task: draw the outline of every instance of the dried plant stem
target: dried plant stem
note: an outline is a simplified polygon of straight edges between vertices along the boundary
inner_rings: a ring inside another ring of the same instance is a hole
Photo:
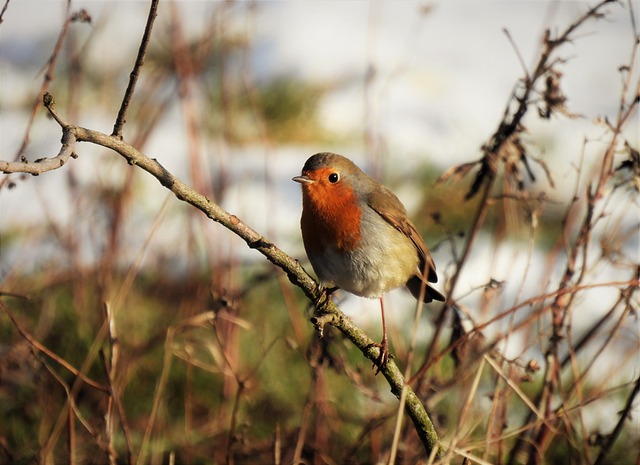
[[[421,384],[427,383],[427,379],[424,375],[435,362],[436,358],[434,355],[440,334],[444,327],[445,318],[448,310],[455,302],[453,298],[454,292],[461,274],[462,268],[466,262],[472,247],[477,237],[487,215],[489,210],[489,202],[487,201],[491,192],[495,178],[491,178],[493,179],[485,185],[479,208],[476,213],[463,251],[456,264],[456,271],[453,275],[446,293],[447,299],[436,319],[434,333],[431,342],[426,351],[423,364],[413,376],[410,382],[417,379],[421,380]],[[423,386],[419,386],[418,391],[421,391]]]
[[[606,463],[606,459],[615,441],[620,434],[624,426],[624,424],[630,417],[635,399],[640,391],[640,377],[638,377],[631,392],[628,397],[624,409],[619,414],[619,420],[611,433],[607,436],[603,446],[594,464],[595,465],[602,465]]]
[[[476,395],[485,364],[485,359],[488,360],[488,357],[481,359],[476,370],[476,375],[474,378],[468,394],[463,405],[453,436],[448,446],[447,455],[443,458],[445,461],[450,460],[455,448],[457,447],[458,440],[466,421],[468,420],[468,416],[471,405]]]
[[[116,450],[114,440],[116,413],[118,414],[124,435],[127,454],[127,463],[133,464],[133,446],[130,432],[130,428],[126,417],[126,413],[120,397],[120,392],[115,380],[118,363],[120,348],[113,311],[109,303],[105,303],[104,307],[105,313],[105,318],[109,334],[110,356],[108,359],[104,351],[100,351],[101,358],[107,379],[110,391],[108,402],[105,425],[106,435],[108,443],[109,462],[115,465],[117,462],[117,457],[114,451]]]
[[[19,325],[15,317],[7,305],[0,301],[0,305],[7,314],[18,331],[25,340],[37,351],[45,354],[62,366],[85,383],[95,389],[105,392],[109,392],[108,388],[86,376],[83,371],[79,371],[65,360],[59,357],[53,352],[39,342]]]
[[[211,190],[212,183],[205,176],[206,171],[202,165],[202,157],[200,139],[200,127],[199,123],[203,118],[199,109],[197,97],[194,92],[194,65],[189,46],[182,27],[182,22],[176,2],[170,3],[171,12],[172,56],[176,71],[178,95],[186,131],[187,157],[191,180],[195,189],[200,192],[207,193]]]
[[[413,361],[419,325],[421,318],[423,307],[423,301],[426,290],[426,283],[423,281],[416,304],[414,315],[414,321],[412,327],[412,333],[406,359],[405,365],[404,380],[410,379],[411,372],[413,368]],[[406,402],[407,388],[407,383],[403,387],[398,408],[394,433],[388,464],[393,465],[395,462],[399,442],[404,410]],[[426,268],[422,274],[427,274]]]
[[[6,0],[0,12],[0,24],[2,24],[4,20],[4,14],[6,11],[9,5],[10,0]]]
[[[147,463],[147,457],[151,435],[156,418],[160,409],[162,397],[168,381],[172,362],[172,351],[173,343],[176,332],[180,327],[174,326],[167,329],[164,350],[164,356],[161,374],[156,385],[153,403],[141,445],[135,463],[137,465],[143,465]]]

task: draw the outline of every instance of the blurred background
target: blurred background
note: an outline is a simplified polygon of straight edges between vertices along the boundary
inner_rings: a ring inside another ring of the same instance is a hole
[[[465,200],[474,176],[442,176],[461,164],[479,160],[527,72],[531,72],[542,50],[545,29],[555,36],[589,10],[589,2],[505,1],[397,2],[383,1],[162,2],[123,133],[124,139],[309,267],[301,244],[299,186],[291,181],[311,154],[328,150],[346,155],[397,193],[432,249],[444,292],[459,271],[453,296],[463,313],[479,324],[522,304],[522,308],[483,327],[483,334],[504,357],[502,369],[534,400],[547,384],[543,374],[552,337],[544,294],[554,294],[567,268],[577,270],[566,334],[558,350],[566,362],[548,406],[561,419],[543,454],[548,463],[591,463],[603,446],[599,439],[613,430],[639,372],[638,295],[630,284],[640,265],[638,173],[616,170],[597,209],[589,241],[577,258],[570,254],[587,208],[586,188],[597,179],[619,110],[628,73],[633,93],[638,71],[632,19],[638,20],[638,4],[616,3],[606,6],[606,17],[584,23],[555,56],[563,102],[549,118],[544,116],[541,89],[524,120],[523,145],[534,162],[518,190],[528,194],[526,203],[496,195],[461,271],[457,265],[479,203],[478,196]],[[127,463],[127,456],[154,463],[372,463],[386,460],[398,403],[365,359],[332,330],[320,342],[308,321],[311,311],[301,292],[242,240],[177,199],[150,176],[102,147],[79,143],[76,158],[60,169],[38,176],[4,175],[0,192],[0,457],[6,463]],[[58,153],[61,128],[37,105],[45,85],[66,121],[111,134],[150,10],[148,2],[7,1],[0,26],[0,159],[37,159]],[[439,435],[491,463],[523,463],[514,444],[539,428],[528,407],[494,370],[473,363],[465,374],[446,351],[451,333],[449,322],[436,341],[443,356],[421,373],[415,388],[435,419]],[[392,351],[403,369],[416,304],[405,290],[396,290],[388,298]],[[339,305],[376,340],[381,333],[378,302],[339,294]],[[607,463],[635,463],[640,436],[637,401]],[[621,130],[615,146],[615,168],[638,151],[638,113]],[[429,305],[420,323],[417,354],[426,354],[440,307]],[[422,449],[409,423],[403,431],[400,461],[416,463]],[[111,390],[107,393],[79,382],[55,355]],[[469,393],[469,374],[484,370],[478,390]],[[467,398],[471,406],[461,421],[461,407]],[[418,355],[416,371],[427,362]]]

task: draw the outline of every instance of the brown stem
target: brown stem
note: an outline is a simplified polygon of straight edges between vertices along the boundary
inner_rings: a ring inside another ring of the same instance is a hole
[[[144,59],[149,42],[151,33],[155,19],[157,15],[157,11],[159,0],[152,0],[151,3],[146,25],[133,70],[130,74],[129,82],[123,98],[113,130],[112,135],[121,139],[123,127],[126,121],[126,114],[135,89],[136,84],[141,68],[144,63]]]

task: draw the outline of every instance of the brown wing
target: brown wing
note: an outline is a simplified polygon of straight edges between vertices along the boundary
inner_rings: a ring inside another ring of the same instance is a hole
[[[370,194],[368,198],[368,205],[375,211],[386,221],[409,238],[413,243],[418,251],[420,258],[420,273],[426,272],[427,281],[434,283],[438,281],[435,264],[431,256],[428,248],[421,236],[413,224],[406,216],[406,210],[400,201],[392,192],[385,188],[383,188]]]

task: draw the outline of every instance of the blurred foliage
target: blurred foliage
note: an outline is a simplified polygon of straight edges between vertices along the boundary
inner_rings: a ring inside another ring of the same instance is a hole
[[[291,77],[274,79],[261,89],[260,106],[259,110],[262,114],[267,127],[267,131],[275,141],[300,142],[318,141],[325,138],[318,122],[316,114],[318,103],[323,94],[322,88]]]
[[[114,308],[117,333],[115,381],[132,437],[138,445],[142,439],[164,367],[167,329],[176,328],[169,371],[150,449],[155,457],[175,450],[177,462],[207,463],[227,448],[230,423],[235,422],[234,448],[238,463],[266,462],[273,452],[274,431],[280,430],[283,449],[293,447],[308,396],[318,396],[306,422],[326,421],[332,439],[325,454],[338,456],[350,447],[373,411],[354,407],[368,402],[341,369],[346,364],[359,367],[369,383],[376,381],[367,363],[328,329],[324,348],[336,344],[339,354],[317,356],[319,340],[309,324],[305,324],[303,346],[296,345],[278,288],[269,282],[247,291],[241,298],[213,300],[210,279],[174,280],[153,273],[140,275],[119,310]],[[81,276],[75,273],[14,282],[11,288],[29,290],[30,299],[10,298],[5,302],[22,326],[48,349],[77,368],[82,367],[95,341],[109,364],[114,345],[97,337],[105,316],[99,297],[100,274],[85,271]],[[32,463],[59,415],[64,415],[66,394],[60,382],[71,388],[76,377],[44,354],[26,356],[30,363],[11,365],[12,351],[26,344],[3,313],[0,329],[7,336],[3,341],[0,435],[11,463]],[[107,395],[83,384],[75,402],[82,418],[94,431],[103,432]],[[78,448],[79,463],[108,463],[106,454],[95,446],[97,440],[76,420],[76,442],[92,445]],[[107,385],[102,357],[93,358],[86,375],[103,385]],[[211,310],[217,319],[191,326],[189,320]],[[116,430],[115,442],[122,454],[125,444],[121,431]],[[55,449],[63,461],[66,438],[64,434]],[[122,285],[122,278],[114,276],[114,291]],[[297,312],[307,304],[297,295]],[[324,380],[320,385],[313,378],[319,376]]]
[[[170,47],[170,37],[165,38],[166,44],[152,47],[149,56],[149,65],[144,69],[169,86],[178,86],[178,92],[182,92],[176,81],[176,53],[184,55],[183,59],[189,63],[187,69],[188,75],[178,79],[191,79],[202,89],[204,98],[199,99],[202,114],[206,115],[202,122],[203,129],[213,138],[221,137],[231,143],[240,144],[270,141],[274,143],[284,142],[293,143],[316,141],[326,138],[317,118],[317,106],[326,89],[309,81],[289,75],[254,81],[250,80],[246,67],[247,54],[251,53],[250,44],[244,37],[232,34],[221,36],[214,34],[188,42],[178,53]]]
[[[345,463],[370,463],[378,448],[388,446],[393,426],[395,402],[388,403],[379,397],[385,390],[383,380],[375,377],[368,362],[329,327],[323,340],[318,339],[302,312],[308,303],[296,293],[295,311],[304,323],[304,338],[298,346],[283,296],[274,279],[236,290],[214,289],[207,276],[192,275],[192,279],[170,278],[151,271],[140,274],[115,315],[117,366],[113,373],[130,435],[137,448],[142,442],[158,388],[163,390],[148,452],[156,460],[174,452],[176,463],[222,463],[230,443],[236,463],[271,463],[275,447],[290,458],[302,425],[309,427],[310,442],[327,448],[322,450],[305,449],[302,457],[342,457]],[[76,378],[43,353],[34,354],[3,312],[0,321],[2,340],[0,407],[0,436],[3,440],[1,463],[32,464],[58,418],[66,416],[64,382],[70,389]],[[96,341],[108,364],[113,356],[113,343],[97,337],[105,315],[100,299],[99,271],[57,275],[48,274],[13,282],[11,288],[27,291],[31,299],[5,298],[5,304],[25,329],[50,350],[79,369]],[[424,399],[435,398],[430,409],[444,437],[455,429],[457,416],[475,369],[459,372],[448,355],[430,370],[431,387]],[[108,395],[83,384],[74,402],[92,433],[74,419],[78,463],[108,464],[107,453],[98,446],[104,435]],[[102,356],[93,358],[86,375],[104,385],[108,385]],[[507,400],[512,422],[519,423],[527,412],[513,393]],[[469,423],[486,421],[481,404],[490,405],[491,389],[480,395],[480,405],[469,413]],[[571,450],[560,439],[550,452],[550,460],[564,461]],[[126,444],[116,413],[115,445],[123,461]],[[60,461],[65,461],[67,436],[63,433],[53,451]],[[536,378],[534,383],[522,383],[522,389],[534,397],[543,380]],[[169,365],[165,365],[167,333],[175,329]],[[266,270],[259,265],[241,280],[249,283]],[[116,274],[110,294],[121,288],[124,278]],[[482,381],[488,387],[494,383],[489,370]],[[634,438],[627,436],[619,440],[621,450]],[[399,340],[396,351],[401,359],[405,349]],[[165,384],[161,384],[163,369],[169,369]],[[471,437],[482,441],[481,428]],[[420,450],[414,439],[407,442]],[[21,349],[20,364],[14,361]],[[215,319],[202,316],[211,311]],[[425,340],[417,348],[423,352]]]

